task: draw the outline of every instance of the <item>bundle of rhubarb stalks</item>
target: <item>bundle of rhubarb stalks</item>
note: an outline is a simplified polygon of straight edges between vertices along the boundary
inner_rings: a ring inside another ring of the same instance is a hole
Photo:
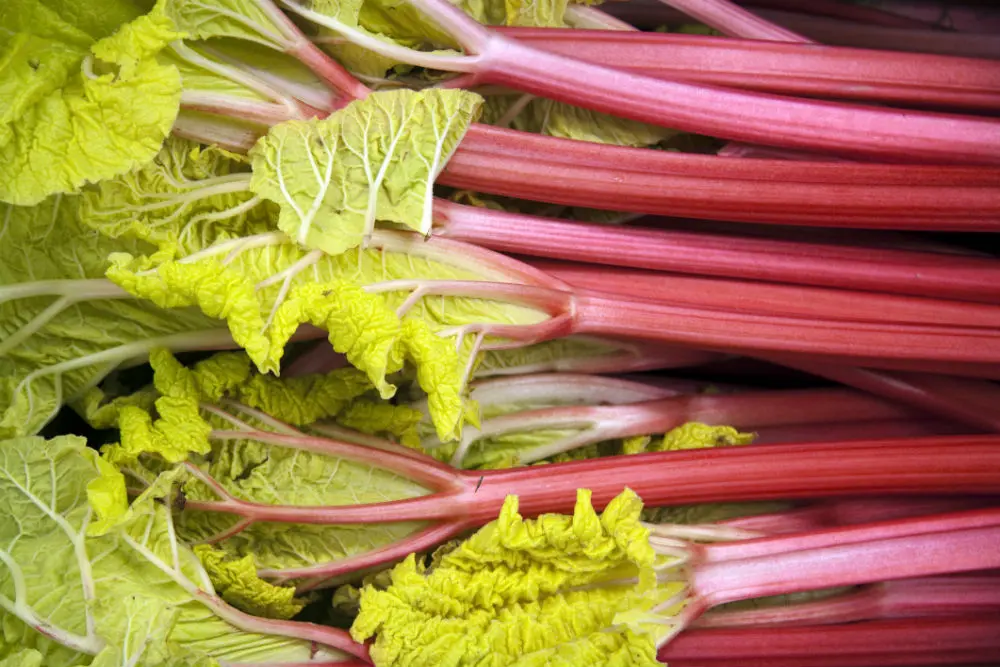
[[[998,665],[1000,622],[1000,263],[993,232],[1000,231],[1000,13],[989,4],[923,0],[607,0],[5,0],[0,6],[0,569],[0,667],[656,667],[917,667]]]

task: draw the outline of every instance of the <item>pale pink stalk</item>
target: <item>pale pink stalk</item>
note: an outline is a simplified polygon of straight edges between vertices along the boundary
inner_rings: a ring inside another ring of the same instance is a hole
[[[669,6],[729,36],[758,40],[793,42],[803,43],[810,40],[787,29],[767,21],[728,0],[660,0]]]

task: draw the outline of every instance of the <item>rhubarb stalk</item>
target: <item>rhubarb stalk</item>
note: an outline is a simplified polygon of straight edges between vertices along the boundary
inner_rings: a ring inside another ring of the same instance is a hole
[[[328,525],[394,523],[404,521],[423,521],[425,527],[397,542],[338,561],[304,568],[260,571],[261,576],[277,580],[313,579],[315,586],[332,577],[397,560],[409,553],[423,551],[496,517],[508,495],[517,495],[524,515],[571,511],[579,488],[591,489],[595,507],[603,507],[627,486],[640,495],[648,506],[695,503],[856,495],[877,486],[884,495],[913,494],[1000,493],[1000,452],[995,438],[971,436],[823,444],[760,446],[645,454],[497,471],[458,471],[421,454],[378,449],[306,435],[287,435],[255,431],[216,431],[214,440],[251,440],[367,463],[399,474],[429,488],[429,495],[389,502],[329,507],[270,505],[237,499],[203,472],[191,466],[190,471],[217,494],[220,500],[187,500],[184,512],[206,511],[237,516],[241,520],[220,539],[231,537],[257,521]]]
[[[435,234],[502,252],[634,268],[800,284],[951,299],[1000,303],[1000,265],[993,259],[959,257],[935,253],[765,239],[689,231],[609,227],[467,206],[437,199],[434,206]]]
[[[682,633],[660,650],[658,658],[674,667],[729,667],[736,664],[746,667],[929,667],[933,666],[990,664],[1000,650],[1000,615],[976,615],[871,621],[838,625],[826,625],[789,628],[741,628],[695,629]]]
[[[986,110],[995,109],[1000,98],[1000,83],[995,74],[996,60],[798,44],[737,40],[707,36],[650,32],[621,34],[606,31],[527,28],[497,28],[500,33],[543,50],[655,78],[688,81],[782,94],[887,102],[913,105]]]
[[[881,158],[992,165],[1000,164],[1000,125],[995,121],[965,116],[898,111],[864,106],[803,100],[654,79],[579,61],[539,50],[492,32],[443,0],[410,0],[412,4],[456,40],[471,55],[459,56],[428,54],[372,38],[331,17],[309,9],[292,0],[282,0],[290,11],[343,35],[348,40],[382,55],[416,65],[449,71],[478,73],[481,81],[513,87],[517,90],[640,121],[735,140],[796,148],[828,150],[835,153]]]
[[[805,42],[809,40],[789,30],[765,20],[728,0],[661,0],[666,4],[707,25],[730,36],[756,40],[763,40],[789,42]]]

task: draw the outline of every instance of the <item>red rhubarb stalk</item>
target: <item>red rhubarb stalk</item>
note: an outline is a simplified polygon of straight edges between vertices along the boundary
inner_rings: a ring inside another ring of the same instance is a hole
[[[799,0],[744,0],[739,4],[753,6],[755,11],[760,8],[784,10],[818,16],[823,16],[858,23],[892,28],[933,29],[938,27],[933,22],[891,12],[872,5],[865,6],[833,0],[810,0],[806,2]]]
[[[1000,123],[988,119],[954,115],[906,112],[882,108],[805,100],[655,79],[595,65],[536,49],[494,33],[443,0],[410,0],[412,5],[441,27],[471,55],[451,56],[406,49],[371,38],[325,15],[306,8],[293,0],[283,0],[283,4],[296,14],[338,32],[358,44],[389,57],[398,58],[415,65],[458,72],[475,72],[483,82],[509,86],[521,91],[636,120],[729,139],[797,148],[829,150],[836,153],[911,161],[927,160],[971,164],[1000,165]]]
[[[757,9],[757,15],[786,28],[805,35],[819,43],[844,46],[913,52],[989,58],[993,59],[1000,58],[1000,47],[994,35],[987,34],[961,33],[931,29],[909,29],[887,28],[777,10]]]
[[[749,3],[755,14],[769,21],[824,44],[873,49],[990,58],[1000,58],[1000,45],[992,35],[970,32],[962,34],[925,27],[902,28],[888,27],[810,14],[808,8],[812,3],[804,3],[801,9],[794,12],[766,8]],[[604,3],[605,11],[643,30],[651,30],[663,25],[683,23],[687,18],[681,13],[667,7],[658,0],[630,0],[626,2]]]
[[[771,535],[785,533],[799,533],[833,527],[904,518],[987,507],[993,502],[993,498],[963,497],[867,497],[863,498],[843,498],[813,503],[797,508],[762,514],[755,514],[717,522],[723,526]]]
[[[991,664],[1000,651],[1000,615],[976,615],[873,621],[846,624],[788,628],[753,628],[695,629],[682,633],[660,650],[658,658],[674,667],[730,667],[735,664],[745,667],[929,667],[933,666]]]
[[[831,442],[889,438],[920,437],[938,435],[955,435],[969,433],[971,428],[950,422],[937,420],[909,418],[867,421],[856,421],[840,423],[816,423],[800,425],[755,427],[755,444],[773,444],[807,442]]]
[[[1000,15],[995,4],[986,0],[974,0],[956,3],[951,0],[868,0],[867,4],[874,8],[913,20],[922,21],[927,25],[942,30],[974,33],[995,34],[1000,30]],[[747,4],[760,4],[755,1]]]
[[[945,254],[766,239],[690,231],[609,227],[473,207],[437,199],[434,208],[437,235],[471,243],[502,252],[627,267],[882,292],[1000,303],[1000,264],[995,259],[958,257]]]
[[[618,294],[580,291],[572,297],[572,314],[564,330],[557,329],[555,319],[537,330],[542,337],[578,333],[627,337],[700,347],[721,351],[754,350],[764,352],[779,349],[783,352],[828,355],[839,357],[863,356],[890,359],[916,359],[994,363],[1000,360],[1000,346],[996,330],[910,324],[892,324],[799,318],[723,311],[657,302],[627,300]],[[518,327],[491,326],[488,333],[516,338],[523,333],[534,333]]]
[[[995,60],[787,43],[764,42],[695,35],[650,32],[632,33],[586,30],[558,30],[539,28],[499,28],[502,34],[543,50],[655,78],[687,81],[781,94],[886,102],[915,105],[990,110],[997,108],[1000,92]]]
[[[1000,307],[990,304],[977,304],[912,296],[900,296],[845,289],[783,285],[722,278],[679,276],[671,273],[636,270],[619,266],[605,267],[589,264],[535,260],[529,264],[577,288],[598,290],[640,299],[654,298],[665,303],[723,309],[751,313],[862,322],[909,323],[934,323],[940,325],[986,328],[1000,327]]]
[[[1000,432],[1000,386],[992,382],[967,378],[900,371],[880,371],[783,355],[767,357],[782,364],[910,405],[930,411],[934,414],[990,431]]]
[[[783,548],[758,555],[725,560],[714,558],[695,563],[691,580],[692,604],[684,613],[694,616],[714,606],[752,598],[918,577],[992,569],[1000,566],[1000,529],[996,509],[977,511],[982,524],[977,526],[971,514],[965,522],[952,515],[941,515],[904,522],[911,530],[898,536],[890,530],[872,537],[874,528],[885,531],[889,524],[869,524],[830,531],[824,546],[802,547],[813,534],[745,541],[746,546],[758,542],[781,543]],[[730,546],[734,543],[723,543],[701,547],[702,553],[710,553],[718,546]]]
[[[680,305],[722,309],[729,313],[749,312],[778,316],[815,318],[819,317],[858,323],[873,322],[883,317],[896,322],[950,322],[947,312],[958,302],[924,302],[926,309],[921,313],[918,299],[909,298],[909,306],[917,306],[917,310],[907,310],[905,297],[882,297],[870,294],[692,278],[622,269],[600,269],[586,265],[547,263],[534,263],[558,278],[580,289],[598,289],[635,299],[653,299],[671,307]],[[982,429],[1000,431],[997,408],[1000,404],[1000,388],[990,383],[969,379],[909,373],[891,373],[860,368],[856,365],[832,363],[828,360],[807,358],[800,355],[763,353],[757,356],[899,401],[931,410],[936,414]],[[958,318],[966,324],[990,326],[992,306],[980,311],[966,311],[970,319]],[[874,359],[866,362],[881,366],[882,360]]]
[[[893,405],[859,393],[837,389],[742,392],[730,394],[677,396],[629,404],[609,405],[564,406],[509,413],[484,420],[480,428],[465,436],[451,463],[461,467],[466,452],[480,438],[492,438],[514,433],[552,429],[577,431],[572,434],[519,452],[519,460],[527,465],[593,443],[648,434],[661,434],[689,422],[732,426],[741,430],[751,430],[759,427],[824,422],[851,422],[859,420],[905,417],[907,412]],[[430,439],[424,447],[440,446],[439,442]]]
[[[1000,493],[1000,455],[994,439],[970,437],[852,443],[797,445],[780,445],[780,452],[769,446],[634,455],[500,471],[458,471],[416,454],[405,460],[394,453],[312,437],[236,432],[230,437],[254,439],[286,447],[335,447],[336,454],[394,469],[421,467],[429,472],[422,477],[433,491],[430,496],[390,502],[340,507],[268,506],[225,498],[221,501],[188,501],[188,509],[236,514],[244,519],[243,527],[257,520],[320,524],[373,523],[415,520],[430,522],[427,528],[395,544],[329,564],[308,568],[261,572],[262,576],[285,580],[306,577],[330,577],[396,560],[410,553],[428,549],[471,527],[493,520],[508,495],[518,495],[522,513],[531,516],[547,512],[571,512],[578,488],[592,489],[596,506],[602,507],[628,485],[651,506],[703,502],[800,498],[864,493],[876,485],[885,494],[939,493]],[[432,475],[442,477],[435,485],[427,481]]]
[[[722,627],[792,625],[807,625],[864,621],[869,620],[929,616],[942,616],[1000,612],[1000,576],[953,576],[903,580],[876,584],[820,600],[746,610],[720,611],[706,614],[695,624],[699,627]]]
[[[845,526],[840,526],[798,534],[767,536],[756,539],[692,546],[693,556],[699,563],[715,563],[742,562],[796,552],[805,552],[849,545],[858,545],[872,541],[905,539],[915,536],[937,535],[942,536],[968,530],[991,529],[1000,529],[1000,508],[992,506],[930,515],[909,516]],[[812,587],[817,588],[834,587],[853,584],[830,583]],[[913,574],[897,577],[886,577],[885,580],[924,575]],[[984,566],[972,569],[986,570],[997,566]],[[764,597],[772,593],[762,593],[754,597]],[[780,594],[794,591],[790,590],[773,593]],[[880,581],[884,579],[876,578],[871,581]]]
[[[550,202],[617,210],[625,203],[635,212],[750,221],[914,229],[995,229],[1000,218],[1000,173],[996,169],[812,163],[807,170],[783,160],[738,160],[613,146],[554,138],[474,124],[438,182],[447,185]],[[174,129],[179,135],[246,151],[264,129],[245,122],[238,124],[183,110]],[[323,78],[322,69],[344,69],[320,52],[311,50],[303,62]],[[366,96],[368,89],[356,81],[337,88],[344,101]],[[929,186],[949,186],[947,198]]]
[[[884,495],[913,494],[1000,493],[1000,451],[994,438],[972,436],[849,443],[744,447],[634,455],[498,471],[459,471],[420,454],[383,450],[311,436],[239,431],[213,433],[215,439],[255,440],[278,446],[297,448],[370,464],[405,476],[427,487],[430,495],[396,501],[345,506],[295,506],[262,504],[236,499],[205,473],[191,466],[192,472],[217,493],[219,501],[188,500],[184,511],[209,511],[241,517],[234,529],[216,538],[222,540],[258,521],[322,524],[392,523],[411,520],[425,522],[427,527],[394,544],[335,562],[312,567],[261,572],[261,576],[277,579],[327,578],[393,561],[413,552],[428,549],[470,528],[494,519],[508,495],[517,495],[524,515],[572,511],[579,487],[592,490],[595,507],[603,507],[627,486],[637,492],[649,506],[739,500],[789,499],[825,496],[856,495],[877,486]]]
[[[559,204],[669,216],[753,222],[887,229],[988,231],[1000,229],[1000,173],[995,170],[939,170],[901,165],[865,165],[850,163],[801,163],[784,160],[735,159],[618,147],[474,126],[437,181],[452,187]]]
[[[676,617],[664,619],[672,631],[658,641],[661,647],[713,607],[733,602],[777,595],[914,578],[992,569],[1000,565],[1000,507],[840,528],[820,532],[701,545],[686,544],[670,536],[670,525],[653,526],[650,541],[656,551],[679,559],[674,566],[687,568],[684,577],[687,604]],[[677,602],[675,598],[662,604],[658,610],[664,611]]]

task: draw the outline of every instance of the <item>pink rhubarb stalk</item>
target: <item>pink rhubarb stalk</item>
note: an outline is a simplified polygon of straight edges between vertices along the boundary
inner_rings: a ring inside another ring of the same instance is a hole
[[[902,580],[876,584],[818,600],[791,604],[767,606],[755,609],[711,612],[705,615],[695,624],[699,627],[721,627],[795,625],[808,625],[852,622],[879,619],[944,616],[1000,612],[1000,578],[996,575],[977,576],[952,576]]]
[[[1000,58],[1000,46],[994,36],[989,34],[962,33],[915,27],[904,29],[861,24],[823,17],[762,8],[754,10],[758,16],[808,37],[822,44],[924,53],[990,58]]]
[[[948,665],[989,665],[1000,652],[1000,615],[976,615],[875,621],[837,625],[785,628],[743,628],[695,629],[682,633],[660,651],[658,657],[673,667],[846,667],[928,667]]]
[[[936,415],[993,432],[1000,432],[1000,386],[993,382],[967,378],[900,371],[880,371],[783,355],[768,357],[781,364],[929,411]]]
[[[1000,265],[994,259],[953,256],[947,254],[767,239],[704,232],[594,225],[468,206],[437,199],[434,206],[436,235],[509,253],[635,268],[778,282],[995,303],[1000,303]]]
[[[760,8],[784,10],[838,19],[858,23],[892,28],[925,29],[934,29],[938,27],[932,22],[891,12],[872,5],[865,6],[833,0],[809,0],[805,3],[800,0],[745,0],[738,4],[752,6],[755,11]]]
[[[1000,59],[1000,45],[992,35],[972,32],[959,33],[926,27],[889,27],[807,13],[812,2],[804,3],[798,12],[766,8],[748,1],[747,5],[757,16],[823,44],[874,49]],[[626,2],[613,2],[604,4],[606,12],[643,30],[652,30],[662,25],[682,23],[687,19],[682,13],[665,6],[660,0],[630,0]]]
[[[995,438],[969,436],[848,443],[743,447],[634,455],[498,471],[459,471],[420,454],[376,449],[314,436],[235,431],[213,433],[215,439],[251,439],[278,446],[297,448],[366,463],[400,474],[430,489],[430,495],[396,501],[345,506],[294,506],[261,504],[237,499],[205,473],[192,467],[192,473],[217,492],[219,501],[187,501],[184,511],[220,512],[241,517],[233,534],[258,521],[329,525],[421,521],[426,527],[396,543],[332,563],[303,568],[260,572],[262,576],[279,580],[324,579],[391,562],[413,552],[425,550],[496,517],[507,495],[517,495],[523,515],[572,511],[579,487],[592,490],[594,506],[602,507],[628,486],[650,506],[677,504],[854,495],[876,488],[885,495],[914,494],[1000,493],[1000,449]]]
[[[921,230],[986,231],[1000,229],[1000,170],[952,170],[904,165],[867,165],[851,163],[804,163],[785,160],[737,159],[610,146],[473,125],[438,180],[441,185],[550,203],[678,217],[786,224]]]
[[[1000,215],[1000,172],[994,169],[815,163],[805,169],[784,160],[739,160],[629,148],[553,138],[474,124],[438,182],[446,185],[563,204],[619,209],[624,201],[635,212],[750,221],[914,229],[996,229]],[[263,130],[257,125],[227,123],[223,117],[197,116],[183,110],[174,129],[179,135],[246,151]],[[298,57],[324,80],[349,79],[333,86],[341,96],[341,103],[366,96],[369,90],[348,75],[338,63],[312,47]],[[936,187],[949,186],[948,197],[942,197]],[[307,39],[298,31],[293,42]]]
[[[546,51],[659,79],[687,81],[781,94],[885,102],[925,107],[966,108],[986,111],[997,108],[1000,97],[1000,82],[995,74],[996,60],[788,43],[763,42],[694,35],[649,32],[632,33],[586,30],[559,30],[540,28],[500,28],[501,34]]]
[[[672,304],[771,315],[807,318],[819,318],[851,322],[876,322],[908,324],[934,323],[938,325],[989,329],[1000,328],[1000,306],[989,304],[978,304],[908,296],[900,296],[842,289],[782,285],[729,279],[688,276],[618,267],[603,267],[590,264],[536,260],[529,264],[575,287],[587,290],[591,289],[639,299],[652,299]]]
[[[509,86],[521,91],[636,120],[734,140],[896,160],[1000,165],[1000,122],[968,116],[897,111],[891,109],[797,99],[650,78],[579,61],[536,49],[491,31],[443,0],[410,0],[411,4],[455,39],[470,56],[449,56],[404,49],[369,39],[325,15],[306,8],[293,0],[283,0],[283,4],[296,14],[341,33],[389,57],[401,57],[411,64],[452,71],[476,73],[483,82]]]
[[[696,395],[677,396],[628,404],[606,405],[563,406],[508,413],[484,420],[480,428],[464,438],[451,464],[460,467],[469,448],[480,439],[538,430],[576,430],[573,434],[519,452],[519,459],[523,464],[533,463],[593,443],[636,436],[661,434],[689,422],[732,426],[741,430],[751,430],[759,427],[906,417],[908,413],[899,407],[859,393],[837,389],[818,390],[752,391],[718,395]],[[424,447],[433,447],[441,444],[431,439]]]
[[[993,498],[965,497],[881,497],[843,498],[812,503],[803,506],[776,512],[744,516],[717,522],[722,526],[770,535],[807,532],[833,527],[880,521],[915,517],[930,514],[976,509],[990,506]]]
[[[922,437],[937,435],[956,435],[968,433],[976,429],[950,422],[938,420],[906,418],[896,419],[845,422],[841,423],[816,423],[800,425],[758,427],[754,429],[756,444],[771,444],[813,442],[831,442],[889,438]]]
[[[980,510],[840,528],[816,533],[739,541],[698,546],[691,557],[690,603],[681,614],[683,623],[689,624],[710,608],[731,602],[776,595],[913,578],[991,569],[1000,566],[1000,509]],[[654,529],[652,542],[658,544]]]
[[[764,40],[784,42],[805,42],[809,40],[789,30],[768,22],[749,11],[727,0],[661,0],[666,4],[703,23],[710,27],[730,36],[756,40]]]

